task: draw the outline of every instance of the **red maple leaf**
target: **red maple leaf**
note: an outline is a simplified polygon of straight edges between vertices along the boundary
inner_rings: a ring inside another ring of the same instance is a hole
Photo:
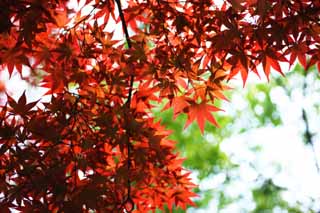
[[[185,128],[189,126],[195,119],[203,135],[204,131],[205,123],[207,120],[211,123],[218,127],[219,127],[218,123],[217,122],[214,117],[213,118],[212,112],[220,111],[222,110],[218,108],[203,101],[199,104],[195,103],[189,106],[188,108],[189,110],[187,114],[188,116],[188,118],[185,125]]]

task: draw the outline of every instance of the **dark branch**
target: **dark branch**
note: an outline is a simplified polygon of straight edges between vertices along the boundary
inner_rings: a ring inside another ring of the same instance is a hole
[[[123,206],[126,211],[127,212],[131,212],[134,208],[134,203],[131,197],[131,185],[130,174],[129,174],[131,166],[131,156],[130,131],[127,136],[127,152],[128,157],[127,162],[128,177],[127,184],[128,191],[127,193],[127,197],[123,202]],[[122,26],[128,46],[129,50],[132,46],[132,44],[129,36],[128,29],[122,9],[120,0],[115,0],[117,4],[118,9],[120,18],[122,23]],[[130,78],[128,98],[126,104],[129,109],[130,109],[131,102],[133,90],[134,76],[131,72]],[[126,204],[130,206],[129,209],[125,206]]]
[[[121,3],[120,0],[115,0],[117,4],[120,18],[122,23],[122,26],[128,46],[129,50],[132,46],[132,43],[129,36],[128,28],[126,24],[125,18],[121,7]],[[129,89],[129,93],[128,98],[126,104],[130,107],[132,97],[133,87],[134,80],[134,76],[135,75],[131,74],[130,79]]]

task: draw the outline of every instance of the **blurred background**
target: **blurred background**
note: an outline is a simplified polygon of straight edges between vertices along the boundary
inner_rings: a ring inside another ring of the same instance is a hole
[[[285,77],[274,75],[269,82],[252,75],[247,84],[243,89],[241,78],[229,81],[233,89],[227,92],[228,102],[221,102],[217,103],[225,111],[215,114],[218,121],[220,129],[208,124],[205,129],[205,134],[201,135],[200,131],[195,123],[186,129],[183,128],[187,116],[180,116],[173,121],[173,112],[170,110],[162,112],[160,109],[154,113],[162,122],[166,126],[173,131],[172,139],[177,140],[177,150],[185,159],[184,166],[192,172],[192,177],[198,185],[196,191],[200,196],[195,200],[198,206],[194,208],[190,207],[186,212],[205,213],[239,213],[243,212],[264,213],[305,213],[320,212],[320,172],[318,162],[320,158],[320,134],[318,134],[320,127],[320,87],[318,70],[311,68],[306,72],[298,63]],[[185,212],[176,208],[173,212]]]

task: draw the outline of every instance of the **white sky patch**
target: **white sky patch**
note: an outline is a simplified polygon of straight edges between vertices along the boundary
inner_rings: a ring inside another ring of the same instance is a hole
[[[46,102],[50,100],[50,96],[42,96],[49,90],[47,89],[42,87],[38,87],[30,85],[27,81],[22,80],[21,75],[16,71],[13,72],[11,78],[10,77],[8,72],[6,69],[0,71],[0,79],[5,82],[6,90],[7,94],[9,95],[17,101],[24,91],[26,92],[27,100],[27,102],[31,102],[39,100]],[[5,93],[1,95],[5,96]],[[23,77],[25,77],[24,74]]]
[[[312,151],[309,147],[305,146],[301,140],[301,135],[299,134],[296,126],[284,126],[279,128],[267,127],[252,130],[244,134],[237,135],[221,143],[221,147],[233,161],[239,164],[239,171],[240,179],[234,183],[230,188],[224,191],[230,196],[235,197],[240,194],[245,194],[250,197],[251,189],[254,185],[258,175],[263,175],[264,178],[272,178],[277,185],[289,189],[285,194],[285,199],[292,203],[296,201],[308,200],[310,197],[320,199],[320,176],[317,172]],[[259,153],[253,153],[247,148],[257,145],[263,147]],[[238,209],[242,207],[248,207],[251,201],[249,199],[248,203],[241,204],[237,202],[235,203],[239,207],[228,207],[228,210],[233,209]],[[217,185],[210,181],[205,183],[209,183],[206,187],[214,187]],[[254,165],[254,169],[249,165]]]

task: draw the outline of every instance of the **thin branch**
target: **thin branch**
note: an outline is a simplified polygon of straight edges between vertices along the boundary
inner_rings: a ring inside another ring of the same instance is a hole
[[[127,44],[128,42],[128,47],[131,48],[132,46],[128,31],[128,30],[125,19],[121,6],[121,4],[120,0],[115,0],[117,4],[120,18],[122,23],[122,27],[126,38]]]
[[[117,4],[120,18],[121,20],[123,31],[125,35],[126,40],[129,50],[132,46],[132,43],[129,35],[128,28],[126,24],[125,18],[121,7],[121,3],[120,0],[115,0]],[[128,98],[126,104],[130,107],[132,97],[133,87],[134,80],[134,76],[132,73],[130,76],[129,93]]]
[[[320,168],[319,163],[316,156],[317,156],[317,154],[313,143],[312,142],[311,146],[313,153],[314,157],[315,165],[317,169],[317,171],[320,175]]]
[[[127,169],[128,173],[127,182],[127,197],[123,202],[122,204],[122,208],[124,208],[126,212],[131,212],[134,208],[134,203],[131,197],[131,181],[129,171],[130,173],[131,167],[131,152],[130,135],[127,135],[127,142],[126,140],[127,146]],[[122,9],[120,0],[115,0],[117,4],[118,9],[120,18],[122,23],[123,32],[124,32],[127,44],[129,49],[132,47],[132,44],[129,36],[128,29]],[[130,109],[131,102],[133,90],[134,76],[131,72],[130,76],[129,91],[128,98],[126,104],[127,108]],[[127,203],[130,207],[128,209],[126,206]]]
[[[65,28],[65,32],[67,32],[73,29],[74,29],[79,25],[84,22],[89,18],[90,18],[90,17],[96,8],[96,6],[94,6],[91,11],[90,11],[88,15],[87,15],[83,18],[77,22],[72,26],[66,29]]]

